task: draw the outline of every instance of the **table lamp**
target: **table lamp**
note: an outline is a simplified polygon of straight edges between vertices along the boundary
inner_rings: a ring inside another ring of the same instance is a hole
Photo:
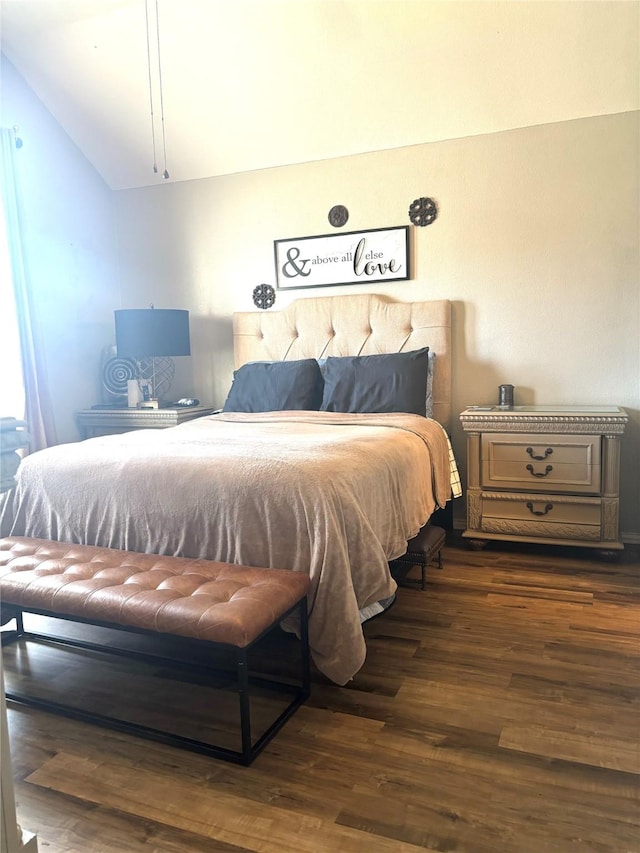
[[[135,360],[137,367],[137,379],[141,389],[147,388],[147,402],[159,401],[169,391],[175,372],[175,365],[172,356],[190,356],[189,312],[185,310],[171,309],[156,309],[153,305],[147,309],[131,309],[115,310],[116,351],[119,357],[130,357]]]

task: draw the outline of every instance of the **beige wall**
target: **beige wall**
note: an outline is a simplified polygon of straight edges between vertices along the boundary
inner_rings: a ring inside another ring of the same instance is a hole
[[[439,218],[429,227],[412,229],[413,277],[411,282],[357,287],[403,300],[446,297],[454,302],[454,413],[470,404],[496,402],[498,383],[515,384],[517,403],[620,403],[632,416],[623,444],[621,528],[626,537],[640,540],[640,350],[638,179],[639,113],[632,112],[552,124],[275,169],[116,193],[122,308],[149,304],[190,309],[192,318],[193,356],[179,361],[175,390],[220,406],[224,400],[232,372],[230,317],[233,311],[252,309],[251,292],[257,283],[274,283],[273,239],[328,233],[327,212],[337,202],[350,209],[349,230],[408,224],[407,209],[413,199],[427,194],[438,202]],[[466,468],[462,432],[456,421],[452,440],[462,468]],[[276,310],[298,296],[322,291],[278,292]],[[348,286],[323,292],[350,292]]]

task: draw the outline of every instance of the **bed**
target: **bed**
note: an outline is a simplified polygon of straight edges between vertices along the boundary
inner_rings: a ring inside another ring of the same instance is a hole
[[[0,534],[28,536],[142,552],[210,559],[256,567],[292,569],[310,574],[309,631],[311,655],[319,671],[337,684],[346,684],[364,664],[366,649],[362,626],[363,615],[392,602],[396,587],[387,563],[405,552],[407,542],[451,496],[451,455],[446,433],[450,417],[450,305],[448,301],[401,303],[370,294],[297,299],[282,311],[236,313],[233,318],[235,374],[223,411],[164,430],[143,430],[57,446],[28,456],[20,468],[16,488],[3,497],[0,509]],[[294,620],[282,626],[295,632]],[[415,386],[421,381],[421,404]]]

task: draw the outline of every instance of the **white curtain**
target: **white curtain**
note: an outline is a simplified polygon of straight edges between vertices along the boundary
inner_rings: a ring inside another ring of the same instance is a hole
[[[7,229],[4,214],[4,203],[0,207],[0,410],[0,417],[10,417],[23,419],[25,410],[25,399],[16,308],[12,284],[12,276],[7,237]]]
[[[54,423],[43,360],[39,351],[31,296],[28,283],[28,274],[21,229],[21,207],[16,162],[15,133],[10,129],[0,128],[1,173],[2,233],[0,241],[0,347],[1,370],[0,375],[0,414],[26,420],[31,438],[30,451],[38,450],[56,443]]]

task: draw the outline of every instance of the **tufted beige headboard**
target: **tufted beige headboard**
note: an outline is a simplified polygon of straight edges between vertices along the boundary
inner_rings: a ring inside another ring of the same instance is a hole
[[[451,411],[451,303],[447,300],[400,303],[372,293],[336,296],[300,298],[294,301],[281,311],[235,312],[233,318],[235,368],[249,361],[277,360],[385,353],[414,350],[426,346],[436,353],[433,387],[434,416],[446,429],[450,429]]]

